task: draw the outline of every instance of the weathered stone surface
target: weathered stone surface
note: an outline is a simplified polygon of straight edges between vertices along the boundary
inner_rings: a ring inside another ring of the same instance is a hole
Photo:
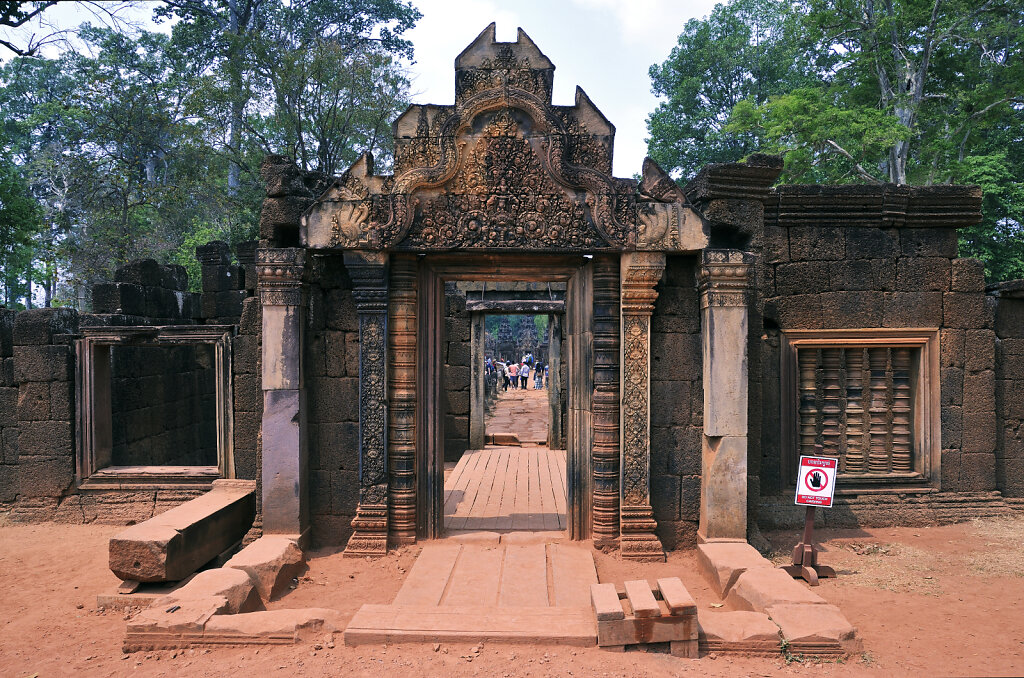
[[[730,589],[725,600],[726,606],[731,609],[764,612],[771,606],[782,604],[825,604],[825,600],[811,591],[803,584],[795,580],[783,570],[770,568],[752,568],[742,573]]]
[[[17,314],[14,321],[13,330],[13,345],[42,345],[54,343],[55,336],[77,333],[78,328],[78,314],[76,310],[68,308],[43,308],[24,311]]]
[[[711,438],[705,435],[704,439],[701,484],[700,534],[706,539],[745,539],[747,530],[747,438],[743,436],[731,436]]]
[[[984,292],[985,287],[984,270],[984,264],[980,260],[972,258],[958,258],[952,260],[952,269],[951,292],[966,292],[979,293]]]
[[[698,616],[701,643],[707,642],[711,645],[718,644],[752,644],[747,649],[755,649],[755,644],[764,648],[777,650],[781,647],[779,627],[770,620],[767,614],[749,611],[710,611],[702,610]],[[730,649],[727,647],[718,647],[714,649]]]
[[[697,558],[702,574],[719,596],[725,597],[741,574],[752,568],[774,568],[773,564],[762,556],[756,549],[743,541],[697,544]]]
[[[863,651],[863,642],[856,637],[856,630],[837,607],[832,605],[782,604],[769,606],[767,613],[779,627],[784,638],[798,652],[801,645],[824,646],[832,643],[840,647],[844,652],[851,653]]]
[[[153,607],[167,607],[187,601],[198,601],[221,598],[226,601],[226,605],[219,609],[218,614],[233,614],[251,612],[264,609],[263,603],[253,582],[248,573],[239,569],[230,569],[225,567],[206,570],[198,573],[183,586],[169,594],[154,601]]]
[[[306,452],[301,435],[303,413],[300,409],[300,393],[296,390],[265,390],[262,427],[263,444],[262,487],[263,526],[265,534],[285,534],[297,537],[303,533],[308,523],[308,509],[304,487],[306,480]]]
[[[972,294],[951,292],[943,294],[943,326],[950,327],[973,329],[991,328],[993,324],[993,319],[985,303],[985,296],[980,294]]]
[[[120,578],[148,582],[181,580],[243,538],[251,526],[255,515],[255,483],[248,481],[216,481],[210,492],[125,530],[111,538],[109,547],[110,569]]]
[[[304,567],[303,553],[294,540],[286,537],[268,535],[256,540],[230,559],[224,567],[243,571],[253,580],[260,597],[267,602],[286,591],[293,578],[298,576]]]
[[[31,381],[45,381],[68,380],[72,379],[72,355],[70,347],[65,345],[48,346],[44,345],[15,345],[14,353],[15,380],[20,383]]]
[[[906,257],[935,257],[956,258],[958,245],[956,230],[951,228],[913,228],[900,231],[901,254]]]
[[[21,421],[38,421],[50,419],[50,390],[48,382],[26,382],[21,384],[18,390],[17,413],[17,419]]]
[[[239,643],[255,643],[280,641],[290,639],[292,643],[310,640],[328,634],[340,631],[344,628],[344,621],[341,613],[335,610],[319,608],[302,608],[265,611],[234,615],[220,615],[210,618],[205,625],[204,636],[212,642],[223,643],[237,637]]]

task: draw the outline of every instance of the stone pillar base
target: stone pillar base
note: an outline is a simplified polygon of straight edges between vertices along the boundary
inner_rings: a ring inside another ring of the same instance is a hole
[[[620,551],[623,558],[645,562],[664,562],[666,558],[663,546],[654,532],[657,526],[651,507],[647,506],[623,506],[621,510],[621,535],[619,541]]]
[[[388,545],[388,508],[386,504],[378,505],[362,505],[357,508],[357,515],[351,522],[354,532],[347,543],[343,557],[381,557],[387,555]]]

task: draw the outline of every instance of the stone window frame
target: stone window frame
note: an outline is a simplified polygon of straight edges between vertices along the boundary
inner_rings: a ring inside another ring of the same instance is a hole
[[[804,348],[883,347],[905,347],[917,349],[913,403],[913,456],[915,472],[912,476],[866,475],[840,476],[836,494],[857,494],[867,492],[897,493],[934,492],[940,489],[941,442],[940,365],[939,328],[861,328],[857,329],[807,330],[780,330],[781,433],[782,467],[784,487],[794,488],[799,454],[798,417],[799,405],[797,351]]]
[[[81,489],[113,489],[208,488],[215,479],[234,478],[232,367],[231,339],[235,331],[233,325],[206,325],[202,326],[102,326],[81,328],[82,337],[75,342],[76,358],[76,485]],[[216,426],[218,464],[209,466],[138,466],[119,468],[105,465],[101,457],[104,437],[111,445],[110,347],[120,345],[160,346],[210,344],[214,349]]]

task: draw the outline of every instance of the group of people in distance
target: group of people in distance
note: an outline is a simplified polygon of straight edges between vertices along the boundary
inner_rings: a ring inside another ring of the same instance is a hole
[[[544,389],[548,379],[548,367],[534,359],[533,353],[526,353],[519,363],[494,360],[490,357],[485,357],[485,369],[487,374],[497,372],[499,379],[499,388],[504,391],[510,389],[527,389],[532,377],[534,389]]]

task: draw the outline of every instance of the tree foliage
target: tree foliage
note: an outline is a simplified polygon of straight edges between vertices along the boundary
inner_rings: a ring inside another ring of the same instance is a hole
[[[689,22],[666,63],[651,68],[655,91],[666,99],[649,118],[651,156],[677,174],[691,174],[708,161],[734,161],[756,150],[785,155],[783,182],[854,182],[911,184],[976,183],[984,188],[985,222],[962,233],[961,254],[984,260],[990,280],[1024,276],[1024,248],[1021,228],[1024,205],[1024,13],[1018,0],[735,0],[717,7],[707,19]],[[770,64],[766,83],[765,59]]]
[[[388,158],[389,122],[406,104],[408,87],[403,68],[412,46],[400,36],[417,21],[419,13],[403,0],[180,0],[157,5],[156,19],[176,18],[168,34],[83,25],[74,31],[78,49],[66,49],[58,57],[20,56],[0,66],[0,135],[6,138],[10,167],[0,167],[13,192],[21,185],[34,204],[38,224],[25,248],[30,264],[3,264],[14,296],[24,299],[30,288],[42,292],[43,302],[75,303],[93,283],[109,278],[119,264],[143,256],[179,261],[202,238],[216,237],[234,243],[257,237],[262,188],[257,169],[265,153],[291,155],[305,169],[337,173],[366,150]]]

